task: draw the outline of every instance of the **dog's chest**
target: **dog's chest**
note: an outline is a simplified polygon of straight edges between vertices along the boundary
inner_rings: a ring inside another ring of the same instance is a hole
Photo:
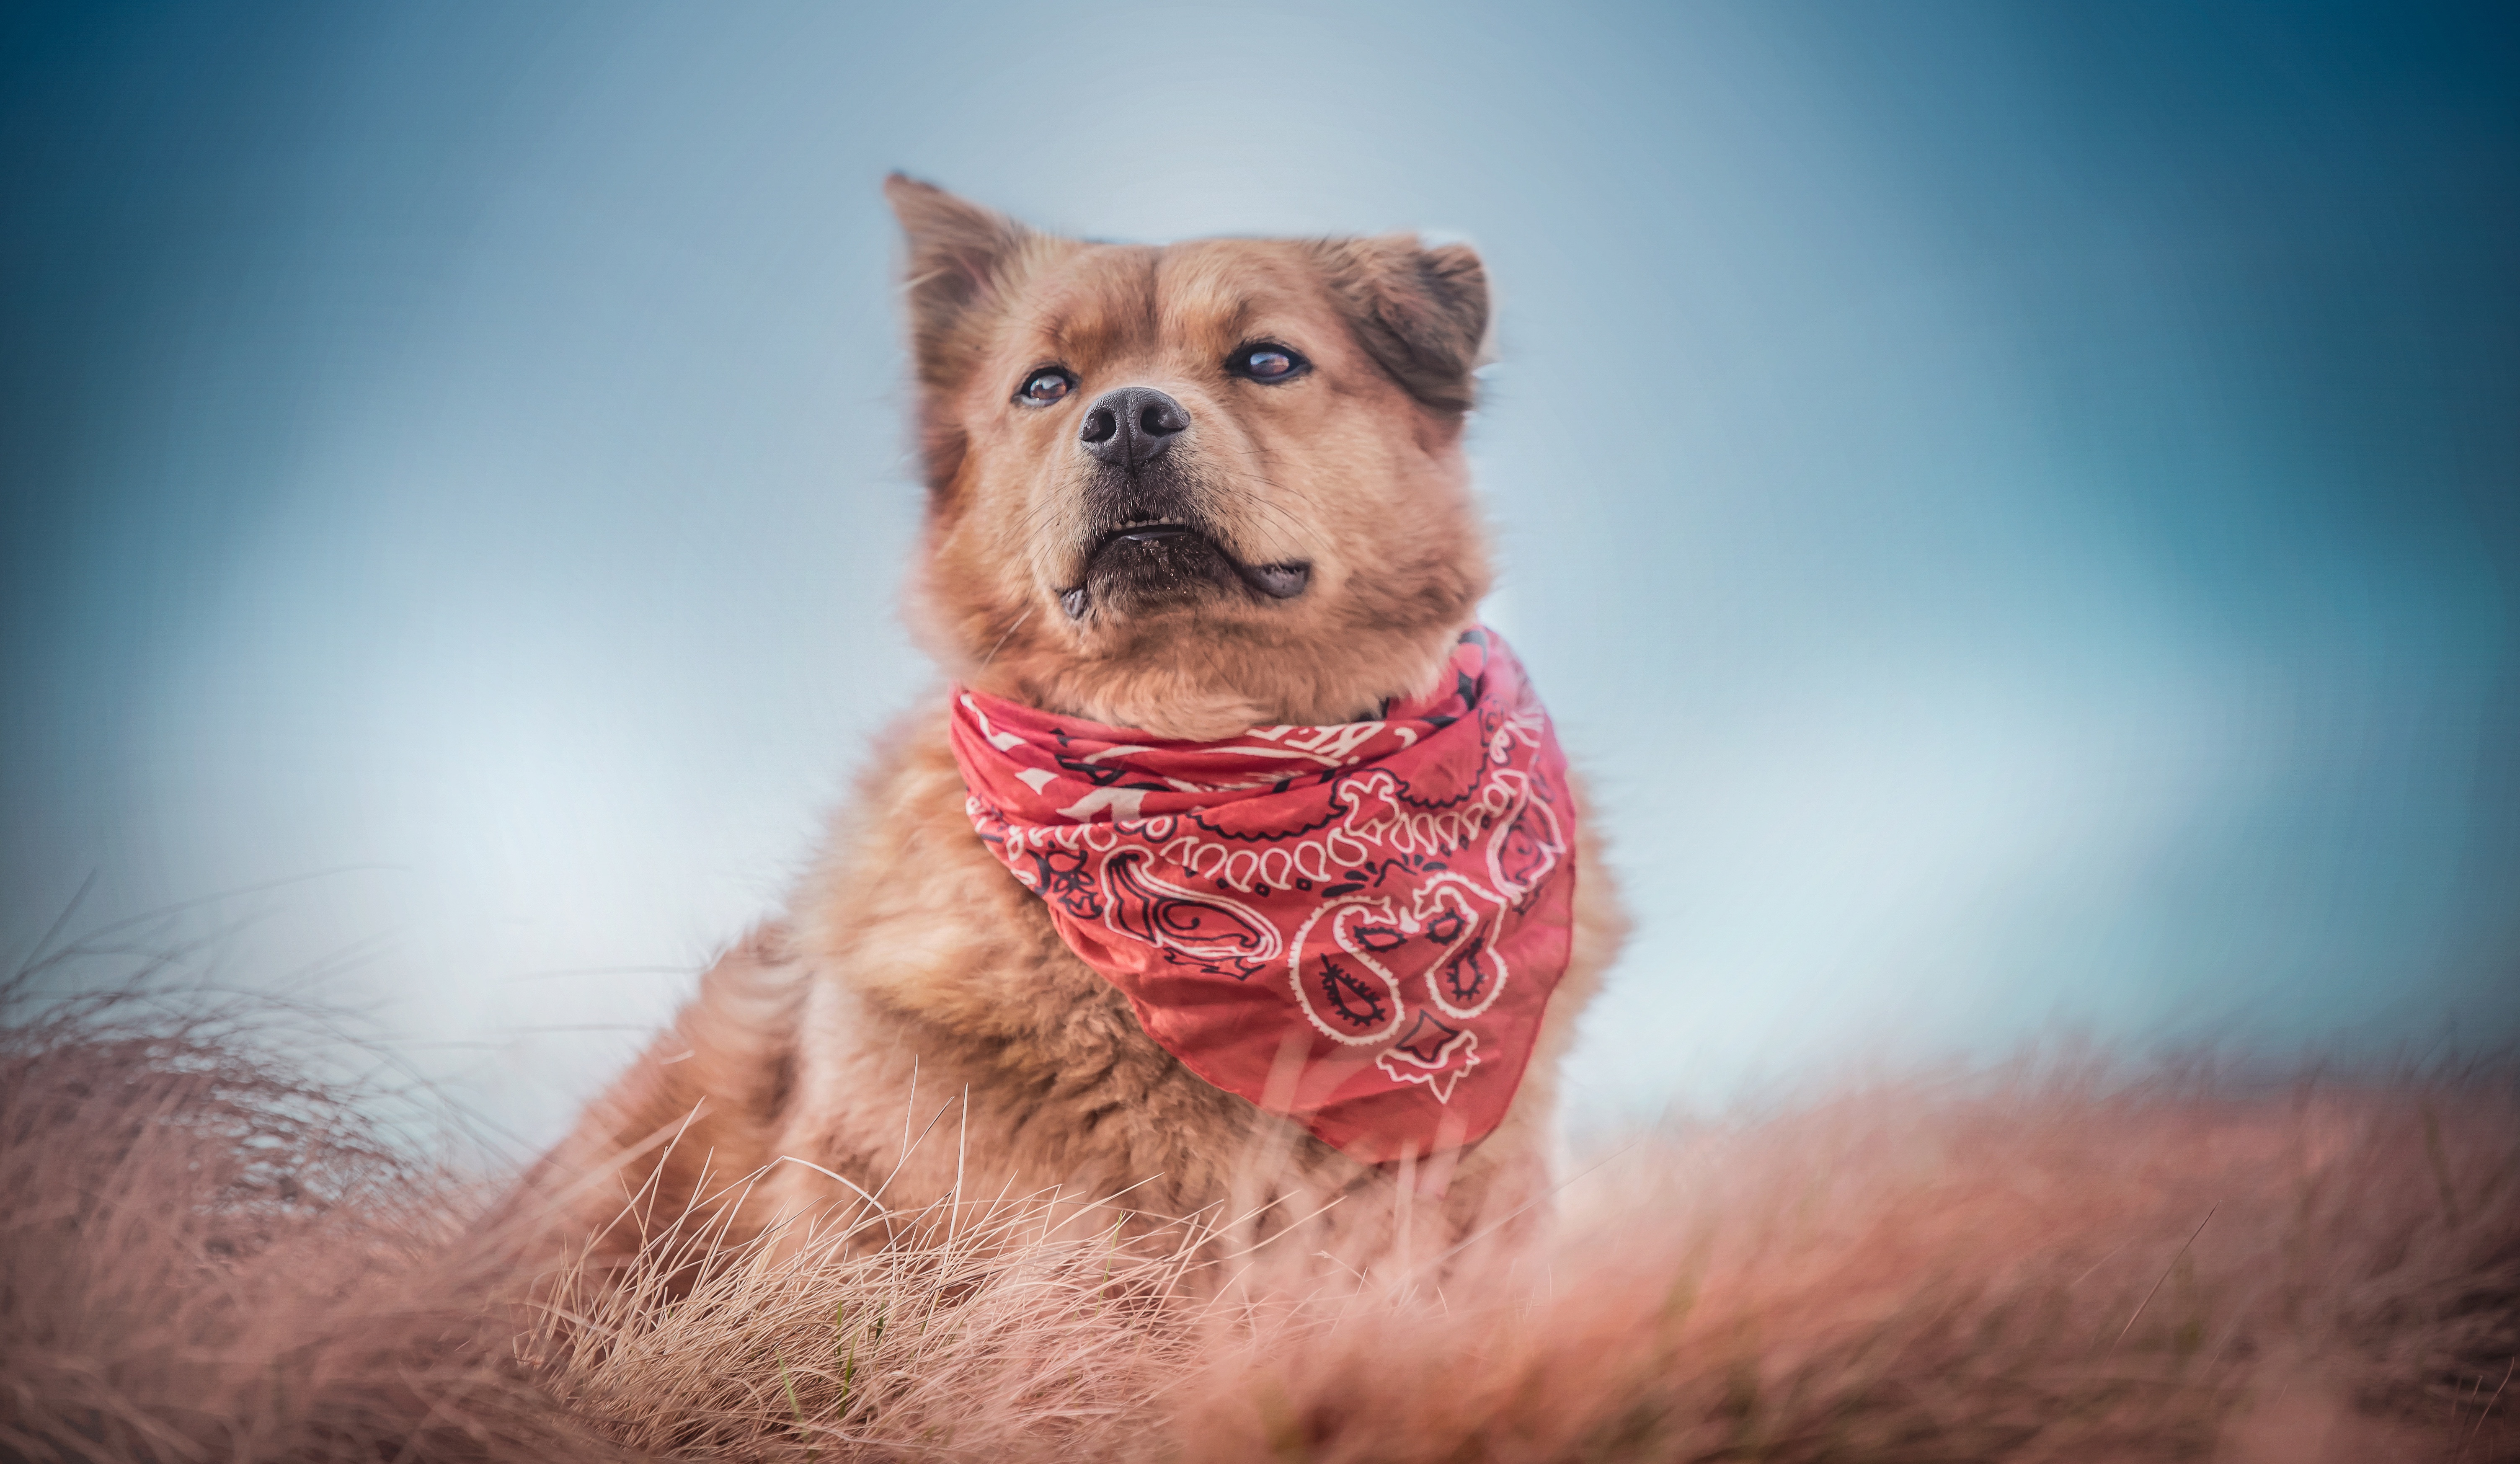
[[[860,816],[809,889],[811,910],[799,909],[823,980],[839,984],[833,1021],[809,1022],[798,1052],[805,1104],[827,1115],[862,1111],[870,1083],[907,1087],[909,1060],[916,1058],[922,1093],[968,1094],[968,1133],[958,1132],[967,1168],[975,1156],[1019,1184],[1080,1182],[1116,1188],[1160,1173],[1195,1187],[1195,1176],[1248,1150],[1257,1130],[1284,1127],[1196,1077],[1145,1033],[1119,992],[1065,946],[1042,906],[982,845],[966,813],[961,776],[939,738],[914,737],[865,787]],[[826,1128],[827,1140],[876,1159],[897,1147],[902,1111],[882,1103],[884,1132],[856,1144]]]

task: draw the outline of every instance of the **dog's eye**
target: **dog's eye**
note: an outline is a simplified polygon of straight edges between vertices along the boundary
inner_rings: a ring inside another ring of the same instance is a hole
[[[1053,368],[1035,372],[1025,382],[1015,398],[1019,403],[1035,406],[1046,406],[1063,399],[1074,386],[1074,378],[1064,370]]]
[[[1289,348],[1273,343],[1261,343],[1239,348],[1229,361],[1228,368],[1232,373],[1260,382],[1279,382],[1290,379],[1308,369],[1309,363]]]

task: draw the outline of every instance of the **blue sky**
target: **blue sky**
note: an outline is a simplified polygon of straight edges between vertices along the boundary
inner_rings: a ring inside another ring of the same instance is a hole
[[[0,20],[0,936],[22,949],[92,875],[86,920],[288,880],[203,909],[238,981],[294,981],[365,1009],[454,1093],[527,1140],[549,1131],[797,869],[870,736],[932,688],[892,608],[916,522],[881,174],[901,166],[1045,226],[1115,239],[1422,229],[1483,249],[1502,314],[1472,452],[1507,567],[1490,614],[1518,643],[1598,791],[1641,927],[1577,1054],[1574,1101],[1597,1115],[1694,1106],[2078,1032],[2136,1044],[2214,1039],[2264,1051],[2422,1052],[2509,1034],[2520,1006],[2520,30],[2505,8],[2270,5],[1255,6],[19,7]]]

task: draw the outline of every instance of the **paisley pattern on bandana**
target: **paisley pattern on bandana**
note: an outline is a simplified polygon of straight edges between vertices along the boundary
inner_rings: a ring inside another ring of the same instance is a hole
[[[1178,742],[1053,714],[957,687],[949,731],[975,827],[994,855],[1044,903],[1066,944],[1126,995],[1146,1032],[1209,1084],[1299,1120],[1322,1139],[1370,1164],[1464,1145],[1495,1130],[1518,1086],[1571,949],[1575,810],[1552,724],[1504,641],[1482,627],[1463,633],[1434,689],[1371,721],[1319,727],[1263,727],[1218,742]]]

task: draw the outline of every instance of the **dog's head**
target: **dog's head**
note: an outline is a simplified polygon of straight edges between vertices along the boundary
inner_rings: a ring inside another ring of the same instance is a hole
[[[924,632],[948,670],[974,687],[1048,708],[1180,738],[1216,739],[1254,725],[1330,723],[1373,716],[1386,699],[1421,691],[1487,588],[1490,571],[1460,445],[1489,307],[1482,264],[1466,246],[1422,247],[1411,237],[1321,241],[1211,240],[1159,247],[1092,244],[1047,235],[898,175],[886,187],[910,243],[909,297],[929,514],[918,593]]]

